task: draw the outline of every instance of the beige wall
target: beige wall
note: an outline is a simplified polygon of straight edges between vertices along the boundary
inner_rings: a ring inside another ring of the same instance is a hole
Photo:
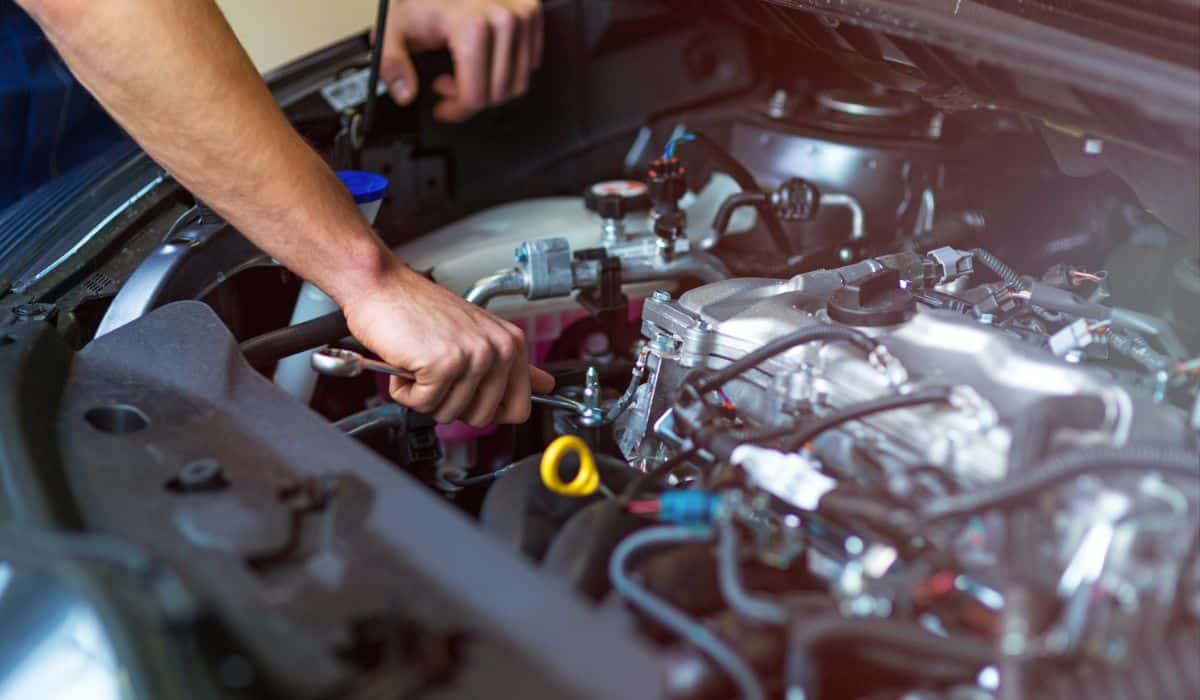
[[[269,71],[298,57],[362,30],[373,23],[378,0],[216,0],[261,73]]]

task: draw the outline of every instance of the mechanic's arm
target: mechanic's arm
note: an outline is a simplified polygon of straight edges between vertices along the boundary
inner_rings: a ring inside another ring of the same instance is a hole
[[[342,185],[318,155],[290,127],[214,2],[203,0],[17,0],[41,26],[81,82],[145,150],[182,183],[270,255],[326,292],[341,306],[356,337],[389,362],[417,373],[415,383],[393,383],[393,395],[399,402],[447,421],[460,418],[476,425],[522,421],[528,416],[530,390],[548,391],[553,382],[547,374],[529,368],[523,335],[515,326],[490,315],[414,273],[396,259],[366,223]]]

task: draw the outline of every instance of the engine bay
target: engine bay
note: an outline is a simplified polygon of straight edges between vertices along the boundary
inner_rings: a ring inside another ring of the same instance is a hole
[[[533,358],[559,381],[524,426],[485,429],[437,424],[390,401],[382,374],[320,363],[327,358],[371,362],[330,300],[275,265],[201,204],[181,199],[155,215],[155,236],[102,304],[74,297],[68,324],[81,341],[78,353],[28,328],[10,334],[25,356],[58,365],[55,427],[65,482],[88,528],[129,539],[152,556],[119,565],[151,599],[163,629],[199,625],[225,691],[289,697],[482,696],[500,687],[508,697],[841,698],[1195,698],[1200,683],[1200,260],[1193,231],[1173,229],[1112,171],[1080,174],[1077,160],[1104,152],[1104,142],[1001,109],[952,112],[908,92],[831,79],[824,83],[732,90],[657,115],[605,145],[611,156],[569,155],[568,187],[535,185],[464,212],[443,208],[420,235],[395,237],[396,254],[416,271],[523,328]],[[436,190],[449,171],[434,149],[407,148],[423,183]],[[389,200],[376,225],[385,234],[410,215]],[[336,138],[313,137],[336,162]],[[1054,144],[1072,138],[1070,159]]]

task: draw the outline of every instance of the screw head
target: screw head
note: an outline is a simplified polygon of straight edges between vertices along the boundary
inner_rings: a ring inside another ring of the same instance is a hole
[[[844,247],[838,250],[838,257],[841,262],[847,263],[851,262],[854,258],[854,253],[852,249],[848,247]]]
[[[672,297],[669,291],[660,289],[653,292],[651,298],[655,301],[662,302],[666,302],[670,301]]]
[[[224,476],[222,466],[216,459],[204,458],[185,463],[179,470],[176,475],[167,485],[168,489],[175,491],[190,492],[221,489],[229,483]]]

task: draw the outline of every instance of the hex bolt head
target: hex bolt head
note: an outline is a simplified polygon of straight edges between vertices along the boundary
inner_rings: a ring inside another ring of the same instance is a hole
[[[672,297],[669,291],[660,289],[653,292],[651,297],[654,301],[661,302],[666,302],[670,301]]]
[[[228,482],[224,475],[222,467],[216,459],[208,458],[202,458],[184,464],[173,478],[167,484],[168,489],[175,491],[190,492],[216,490],[227,486]]]

